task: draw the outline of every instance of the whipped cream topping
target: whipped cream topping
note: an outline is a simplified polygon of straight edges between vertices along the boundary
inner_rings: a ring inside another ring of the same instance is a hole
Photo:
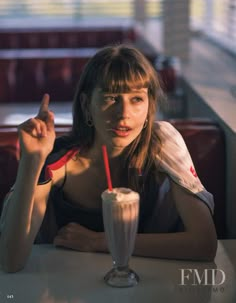
[[[135,200],[139,199],[139,194],[136,192],[128,188],[120,187],[122,188],[113,188],[113,190],[112,191],[106,190],[102,193],[102,199],[106,201],[115,202],[126,202]]]

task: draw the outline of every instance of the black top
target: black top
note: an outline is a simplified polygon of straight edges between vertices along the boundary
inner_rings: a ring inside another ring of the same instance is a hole
[[[174,232],[182,230],[182,223],[177,213],[174,203],[170,205],[160,205],[159,208],[157,204],[159,191],[159,186],[156,181],[155,172],[151,171],[144,185],[142,182],[142,177],[140,177],[140,196],[140,206],[138,232]],[[77,205],[67,199],[66,198],[63,192],[63,184],[61,187],[53,186],[50,195],[48,203],[48,208],[52,208],[55,215],[56,223],[58,229],[72,222],[77,223],[89,229],[99,232],[104,231],[102,213],[102,209],[92,209]],[[68,143],[68,140],[64,138],[57,138],[52,152],[48,157],[42,170],[39,180],[39,184],[44,184],[50,181],[52,174],[52,169],[56,169],[63,166],[71,157],[79,151],[79,147]],[[146,226],[148,226],[154,213],[158,213],[156,222],[154,222],[154,226],[146,230]],[[168,212],[167,223],[163,218]],[[45,227],[46,233],[49,232],[49,228]],[[65,179],[63,183],[64,185],[66,178],[66,172],[65,174]]]
[[[83,226],[89,229],[100,232],[104,231],[102,213],[102,209],[95,209],[83,207],[73,203],[67,200],[64,195],[62,188],[53,187],[50,197],[51,203],[53,203],[56,221],[58,228],[60,228],[66,225],[71,222],[78,223]]]

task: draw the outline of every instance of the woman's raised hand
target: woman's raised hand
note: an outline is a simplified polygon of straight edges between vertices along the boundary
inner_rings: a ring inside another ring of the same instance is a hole
[[[54,116],[53,112],[49,110],[49,100],[50,98],[48,94],[44,94],[37,116],[29,119],[21,124],[18,128],[20,142],[21,152],[22,156],[31,157],[37,157],[44,161],[48,155],[52,150],[54,144],[55,138],[54,120]]]

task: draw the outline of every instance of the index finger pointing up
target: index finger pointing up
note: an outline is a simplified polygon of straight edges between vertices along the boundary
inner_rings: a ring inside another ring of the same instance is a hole
[[[45,116],[45,114],[47,114],[49,110],[49,106],[50,96],[48,94],[44,94],[43,99],[42,99],[38,114],[37,116],[40,118],[44,118]]]

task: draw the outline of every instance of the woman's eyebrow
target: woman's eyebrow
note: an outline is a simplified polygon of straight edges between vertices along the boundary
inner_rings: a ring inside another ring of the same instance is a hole
[[[108,95],[106,94],[112,95],[127,94],[143,94],[147,95],[148,93],[148,91],[144,88],[142,89],[132,89],[128,91],[120,91],[118,92],[108,91],[101,90],[98,92],[104,95]]]
[[[133,94],[146,94],[149,93],[145,90],[132,90],[128,93]]]

